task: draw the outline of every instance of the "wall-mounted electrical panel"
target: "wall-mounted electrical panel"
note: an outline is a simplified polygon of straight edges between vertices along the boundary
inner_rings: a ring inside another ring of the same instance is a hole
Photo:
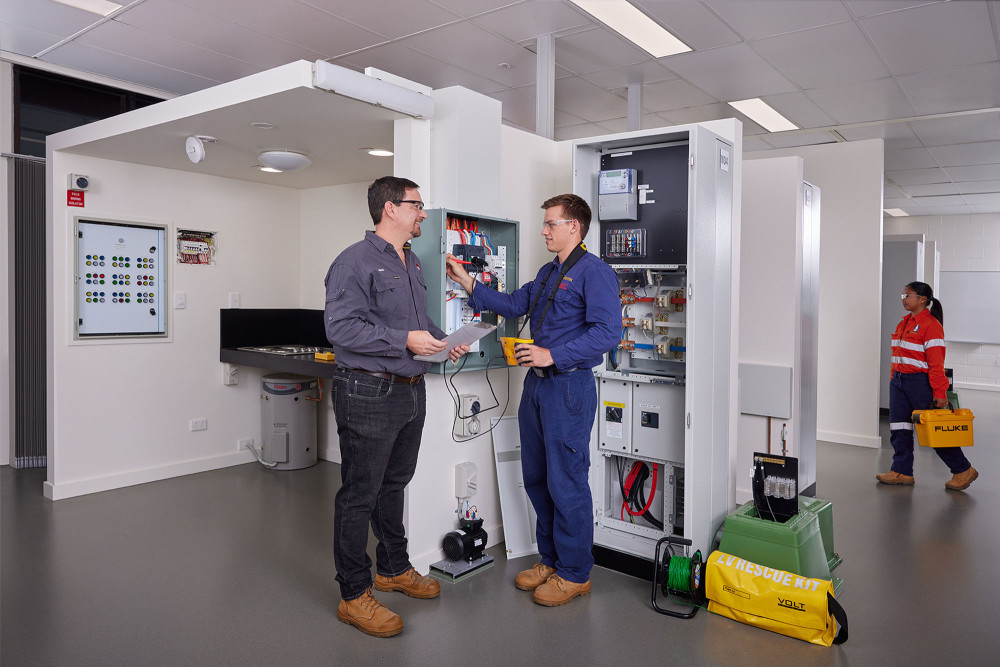
[[[75,284],[74,335],[76,339],[166,336],[166,305],[162,296],[166,294],[166,263],[164,255],[166,225],[87,219],[77,217],[75,221]]]
[[[518,288],[518,222],[443,209],[427,209],[428,218],[421,223],[422,233],[409,243],[421,262],[422,272],[426,283],[428,316],[448,335],[470,322],[483,321],[497,325],[497,330],[482,338],[473,345],[461,370],[484,370],[489,364],[493,367],[505,365],[499,338],[503,336],[516,336],[516,323],[490,313],[474,312],[468,305],[469,296],[458,284],[446,278],[445,255],[449,253],[466,262],[466,269],[489,288],[508,293]],[[431,372],[444,372],[445,364],[434,364]]]
[[[697,124],[651,131],[585,139],[574,142],[574,192],[588,201],[597,215],[586,241],[614,269],[618,277],[622,317],[620,341],[598,369],[598,420],[591,448],[591,478],[595,518],[595,552],[605,549],[652,560],[657,540],[668,535],[688,537],[703,552],[711,547],[711,538],[731,506],[731,424],[735,424],[734,286],[731,269],[733,227],[732,144]]]
[[[217,265],[218,241],[216,232],[178,229],[176,255],[178,264],[211,265]]]

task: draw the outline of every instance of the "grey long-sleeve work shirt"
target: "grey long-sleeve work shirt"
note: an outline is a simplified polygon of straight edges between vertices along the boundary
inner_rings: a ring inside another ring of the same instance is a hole
[[[338,365],[345,368],[412,376],[426,372],[431,364],[414,360],[413,355],[406,347],[408,331],[425,329],[440,340],[446,335],[427,315],[426,287],[419,259],[408,249],[404,249],[405,267],[392,245],[369,229],[363,240],[345,249],[333,262],[325,279],[326,290],[325,323],[327,337],[334,350]]]

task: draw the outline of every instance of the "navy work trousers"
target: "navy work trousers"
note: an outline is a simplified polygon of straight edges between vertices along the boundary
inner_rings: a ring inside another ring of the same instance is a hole
[[[590,438],[597,407],[597,392],[593,374],[588,368],[539,378],[532,370],[527,373],[518,413],[524,486],[537,516],[536,537],[541,563],[556,569],[558,575],[570,582],[581,583],[588,581],[594,560],[592,553],[594,524],[592,498],[589,484]]]
[[[890,382],[890,441],[894,451],[891,470],[904,475],[913,476],[914,444],[914,435],[911,415],[913,411],[933,408],[933,392],[926,373],[904,373],[894,372]],[[954,475],[966,471],[971,465],[960,447],[934,448],[934,450]]]
[[[338,369],[334,374],[331,390],[342,457],[341,471],[342,485],[336,496],[334,526],[334,557],[342,598],[348,600],[358,598],[372,585],[371,560],[367,553],[369,522],[378,541],[376,551],[376,571],[383,576],[395,576],[410,570],[403,519],[404,489],[414,475],[425,416],[426,394],[423,379],[413,386],[359,373]]]

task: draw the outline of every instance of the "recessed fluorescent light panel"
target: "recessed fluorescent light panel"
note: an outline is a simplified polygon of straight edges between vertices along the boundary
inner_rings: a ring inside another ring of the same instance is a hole
[[[884,209],[884,212],[889,215],[894,217],[909,216],[906,212],[901,209],[897,208],[893,208],[891,209]]]
[[[760,125],[770,132],[776,132],[799,129],[796,125],[787,119],[759,98],[753,98],[744,100],[727,102],[728,104]]]
[[[576,5],[635,44],[655,57],[659,58],[690,51],[691,48],[634,6],[624,0],[570,0]]]
[[[107,16],[117,10],[122,8],[122,5],[104,0],[54,0],[55,2],[79,9],[102,16]]]

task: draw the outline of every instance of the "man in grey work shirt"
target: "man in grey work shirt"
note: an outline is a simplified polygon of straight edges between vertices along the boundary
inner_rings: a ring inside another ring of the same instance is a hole
[[[366,232],[365,239],[344,250],[331,265],[325,280],[327,292],[325,314],[327,336],[334,349],[337,365],[331,390],[342,456],[342,485],[335,500],[334,555],[342,599],[338,608],[338,619],[374,636],[385,637],[400,633],[403,620],[376,600],[372,593],[371,558],[366,554],[369,522],[377,539],[375,588],[381,591],[397,591],[422,600],[440,595],[439,583],[418,574],[409,561],[403,519],[404,489],[414,474],[425,415],[425,384],[422,377],[431,364],[413,359],[414,355],[430,355],[446,349],[445,333],[427,318],[426,287],[419,260],[409,249],[409,240],[420,235],[420,224],[426,217],[417,184],[404,178],[382,177],[368,188],[368,205],[376,230]],[[448,352],[453,362],[470,349],[459,345]]]

